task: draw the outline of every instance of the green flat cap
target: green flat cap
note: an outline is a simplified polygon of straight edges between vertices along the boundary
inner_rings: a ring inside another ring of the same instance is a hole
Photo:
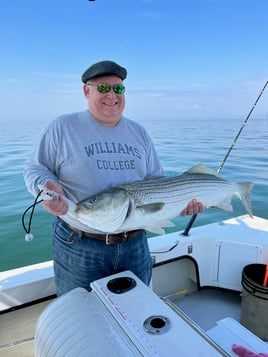
[[[85,83],[89,80],[95,78],[101,77],[102,76],[113,75],[118,77],[122,79],[123,81],[127,76],[127,70],[116,63],[112,61],[106,61],[108,60],[104,61],[98,62],[92,65],[83,73],[81,78],[83,83]]]

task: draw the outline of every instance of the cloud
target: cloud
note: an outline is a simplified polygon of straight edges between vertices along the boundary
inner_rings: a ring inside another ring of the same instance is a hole
[[[220,83],[209,84],[204,82],[196,83],[188,83],[187,89],[177,88],[177,86],[156,84],[150,88],[146,86],[140,87],[134,87],[127,90],[127,111],[131,116],[151,119],[152,118],[186,118],[200,118],[239,119],[243,120],[251,109],[265,83],[260,83],[260,81],[252,81],[244,83],[227,83],[220,85]],[[267,100],[265,101],[268,95],[268,86],[267,91],[258,103],[252,115],[259,117],[267,116]]]

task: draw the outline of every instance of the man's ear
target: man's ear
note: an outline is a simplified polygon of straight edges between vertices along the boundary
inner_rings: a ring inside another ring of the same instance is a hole
[[[88,98],[90,89],[88,85],[86,84],[84,84],[83,87],[83,91],[86,98]]]

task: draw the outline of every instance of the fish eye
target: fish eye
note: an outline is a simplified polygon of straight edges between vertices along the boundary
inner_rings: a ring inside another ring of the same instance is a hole
[[[92,204],[93,204],[97,201],[97,197],[95,196],[91,198],[89,202]]]

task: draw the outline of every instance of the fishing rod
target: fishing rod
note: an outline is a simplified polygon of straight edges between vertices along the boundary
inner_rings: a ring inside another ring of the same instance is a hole
[[[249,119],[259,100],[264,92],[265,89],[268,84],[268,81],[266,81],[266,82],[259,94],[255,102],[252,107],[243,123],[238,132],[235,138],[231,144],[225,156],[218,169],[217,168],[217,173],[220,173],[226,161],[229,156],[239,137],[242,131],[247,123]],[[190,230],[197,216],[197,214],[193,214],[187,226],[182,234],[182,235],[187,236],[188,236]]]

